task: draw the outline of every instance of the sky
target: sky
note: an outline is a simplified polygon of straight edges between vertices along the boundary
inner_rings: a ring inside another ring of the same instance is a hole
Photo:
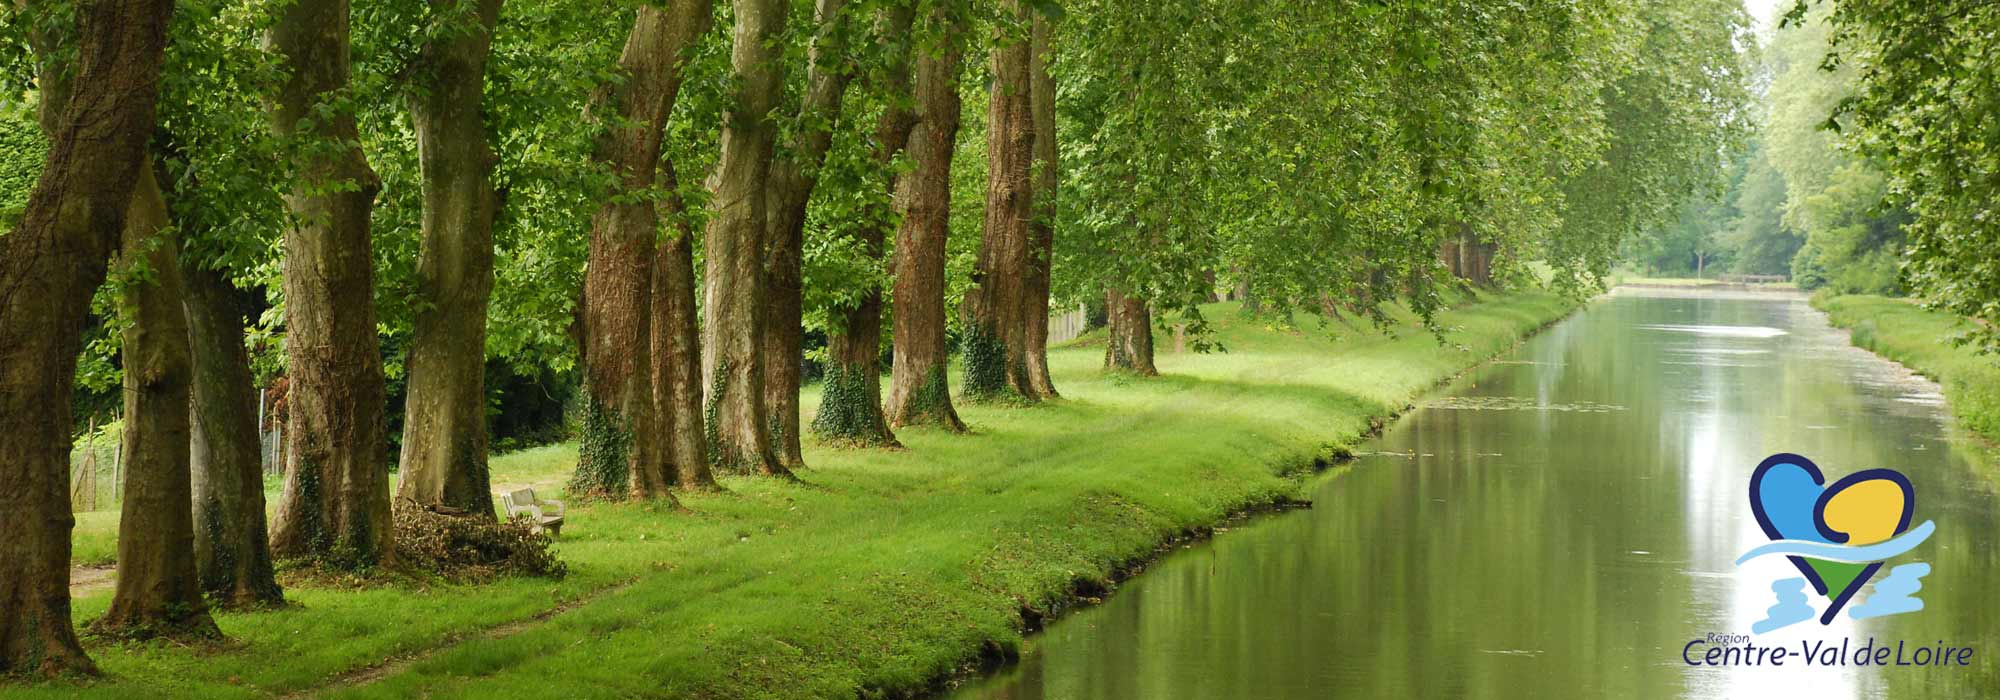
[[[1769,29],[1773,24],[1780,7],[1791,4],[1792,0],[1743,0],[1746,8],[1757,24],[1758,30]]]

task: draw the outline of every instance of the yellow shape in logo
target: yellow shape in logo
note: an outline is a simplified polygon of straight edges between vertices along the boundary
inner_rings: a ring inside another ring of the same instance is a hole
[[[1887,479],[1872,479],[1853,483],[1829,496],[1823,510],[1823,521],[1828,529],[1848,534],[1847,545],[1854,546],[1871,544],[1887,540],[1895,535],[1905,508],[1906,493],[1903,486]]]

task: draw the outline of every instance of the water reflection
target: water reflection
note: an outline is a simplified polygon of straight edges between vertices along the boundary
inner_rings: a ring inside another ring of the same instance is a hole
[[[1688,697],[1971,698],[2000,696],[2000,631],[1992,620],[1996,498],[1984,456],[1954,442],[1932,385],[1856,349],[1795,296],[1682,294],[1616,296],[1557,326],[1402,421],[1366,451],[1354,471],[1320,486],[1313,510],[1262,520],[1171,558],[1128,585],[1108,603],[1055,624],[1033,642],[1021,664],[959,693],[965,698]],[[1829,628],[1810,622],[1755,638],[1759,645],[1851,637],[1974,646],[1971,668],[1690,668],[1679,659],[1684,643],[1712,632],[1745,634],[1773,602],[1769,582],[1796,574],[1781,557],[1734,567],[1735,556],[1764,539],[1746,505],[1746,478],[1760,458],[1777,451],[1804,452],[1837,476],[1872,466],[1895,466],[1917,484],[1918,518],[1935,520],[1940,530],[1914,556],[1934,566],[1922,592],[1926,612],[1857,622],[1842,616]]]

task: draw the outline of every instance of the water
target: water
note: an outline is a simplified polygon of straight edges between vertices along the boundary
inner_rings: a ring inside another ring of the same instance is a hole
[[[964,687],[954,698],[1672,698],[2000,698],[2000,641],[1995,478],[1992,457],[1954,434],[1937,386],[1849,345],[1801,296],[1638,291],[1604,299],[1458,383],[1398,422],[1348,471],[1315,487],[1315,508],[1256,521],[1170,557],[1127,584],[1104,605],[1079,612],[1032,639],[1020,664]],[[1738,554],[1766,541],[1748,507],[1747,478],[1761,458],[1778,451],[1804,453],[1833,479],[1866,467],[1895,467],[1916,486],[1915,523],[1936,521],[1936,535],[1891,564],[1927,561],[1922,612],[1867,620],[1811,621],[1752,638],[1760,647],[1823,639],[1973,647],[1970,667],[1808,667],[1795,657],[1779,667],[1691,667],[1682,661],[1684,644],[1712,633],[1745,635],[1775,601],[1769,584],[1798,574],[1780,558],[1733,565]]]

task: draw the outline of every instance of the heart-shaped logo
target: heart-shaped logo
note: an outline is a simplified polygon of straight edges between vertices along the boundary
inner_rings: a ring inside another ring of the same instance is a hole
[[[1908,530],[1914,510],[1914,493],[1908,478],[1891,469],[1871,469],[1850,474],[1827,486],[1820,467],[1801,455],[1782,453],[1766,458],[1754,471],[1749,486],[1751,508],[1763,532],[1772,539],[1850,547],[1860,547],[1885,542]],[[1832,601],[1819,620],[1825,625],[1877,573],[1882,561],[1846,562],[1789,554],[1789,559],[1819,593]]]

